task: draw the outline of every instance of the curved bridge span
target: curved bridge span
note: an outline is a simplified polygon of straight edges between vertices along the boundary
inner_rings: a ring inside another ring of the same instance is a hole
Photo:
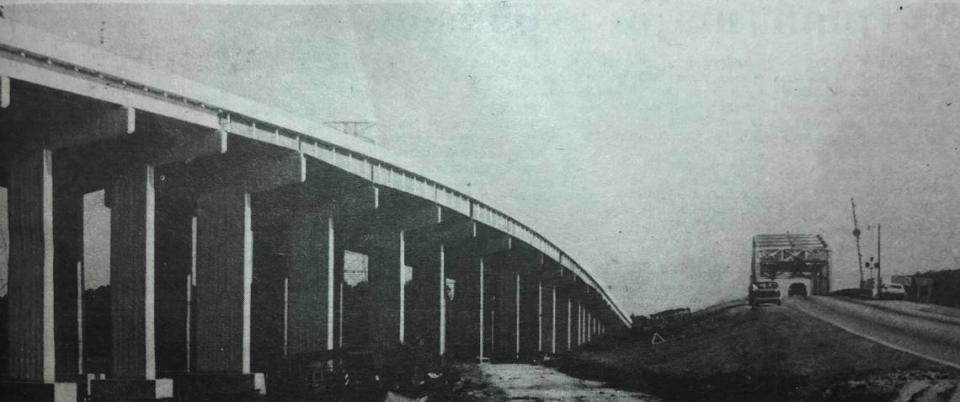
[[[2,149],[0,184],[8,190],[10,345],[0,395],[29,395],[52,400],[75,400],[84,393],[107,399],[201,398],[205,395],[243,390],[265,392],[265,381],[284,359],[332,350],[368,349],[377,365],[399,345],[419,345],[435,359],[522,359],[566,352],[630,324],[626,316],[584,268],[543,236],[497,209],[413,171],[420,169],[363,140],[204,85],[23,26],[0,22],[0,138]],[[105,377],[92,382],[77,380],[97,371],[85,360],[78,302],[83,255],[83,194],[102,190],[110,212],[110,255],[112,350]]]

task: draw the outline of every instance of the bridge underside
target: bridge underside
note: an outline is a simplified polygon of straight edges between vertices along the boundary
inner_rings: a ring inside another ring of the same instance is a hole
[[[4,77],[0,129],[0,185],[6,189],[10,232],[8,346],[0,391],[3,400],[76,400],[87,393],[100,400],[153,399],[207,400],[265,393],[295,360],[306,358],[322,359],[348,349],[367,353],[378,368],[403,348],[421,349],[433,365],[448,360],[514,360],[570,351],[623,324],[602,295],[554,258],[508,234],[431,201],[386,186],[293,150],[161,115]],[[84,249],[84,195],[103,190],[110,217],[110,350],[108,356],[92,356],[84,349],[80,299]]]

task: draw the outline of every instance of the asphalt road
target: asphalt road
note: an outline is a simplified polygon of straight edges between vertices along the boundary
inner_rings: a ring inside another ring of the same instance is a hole
[[[836,326],[844,330],[898,350],[949,366],[960,369],[960,318],[950,310],[933,310],[902,302],[867,301],[830,297],[784,298],[786,305]]]

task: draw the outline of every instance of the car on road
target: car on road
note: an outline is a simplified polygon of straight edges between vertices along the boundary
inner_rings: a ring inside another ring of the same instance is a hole
[[[903,284],[892,283],[890,284],[882,284],[880,291],[880,299],[898,300],[902,300],[906,298],[907,294],[906,290]]]
[[[781,305],[781,294],[778,283],[774,281],[756,281],[750,285],[748,298],[750,305],[755,307],[764,304],[774,304]]]
[[[807,296],[808,294],[806,284],[802,283],[792,283],[788,288],[788,296]]]

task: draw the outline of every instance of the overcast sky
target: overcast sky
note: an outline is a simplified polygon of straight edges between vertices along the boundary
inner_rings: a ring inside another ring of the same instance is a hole
[[[960,10],[956,3],[882,2],[766,2],[635,1],[594,3],[562,2],[383,3],[307,6],[7,5],[7,19],[33,26],[317,120],[375,119],[381,146],[442,171],[441,181],[501,209],[547,236],[592,272],[626,310],[645,314],[670,307],[697,307],[746,294],[752,236],[761,233],[819,233],[833,249],[834,288],[856,286],[857,269],[849,201],[854,196],[869,245],[864,255],[875,255],[875,223],[883,223],[885,270],[901,273],[956,267],[960,258],[960,180],[956,175],[960,162]],[[88,266],[105,264],[102,248],[88,253]]]

